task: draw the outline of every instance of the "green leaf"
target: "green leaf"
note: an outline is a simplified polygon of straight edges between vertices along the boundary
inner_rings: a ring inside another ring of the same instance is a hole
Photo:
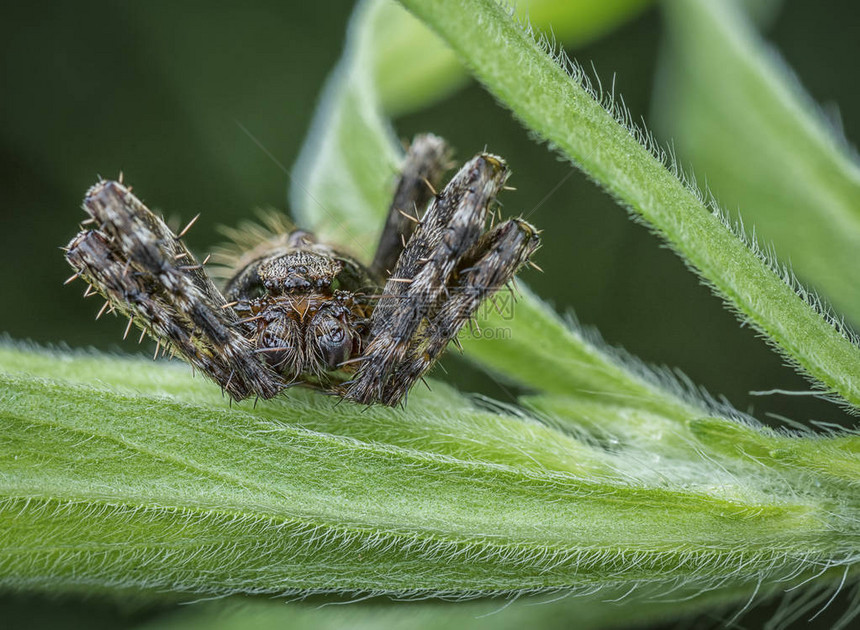
[[[390,7],[385,2],[363,2],[357,7],[351,20],[347,40],[347,53],[342,57],[327,83],[310,132],[295,170],[290,195],[291,207],[298,224],[313,231],[325,241],[340,244],[362,260],[370,261],[385,212],[390,200],[402,151],[387,120],[382,117],[373,75],[374,52],[379,31],[383,31]]]
[[[838,434],[829,438],[813,435],[784,435],[772,430],[760,430],[735,422],[728,422],[720,418],[709,418],[692,421],[691,429],[697,439],[715,451],[760,467],[767,467],[771,469],[786,469],[793,472],[815,474],[822,483],[844,484],[844,492],[856,492],[856,486],[860,480],[860,436]]]
[[[623,403],[676,419],[706,414],[712,406],[669,375],[661,375],[621,351],[608,348],[595,332],[581,329],[575,322],[565,322],[525,286],[521,285],[515,297],[504,295],[500,297],[502,307],[498,310],[489,306],[481,310],[476,333],[467,328],[459,337],[466,355],[502,378],[538,391],[595,400]]]
[[[530,409],[555,422],[563,429],[575,432],[585,432],[607,448],[614,448],[621,444],[624,448],[641,451],[646,458],[648,453],[658,453],[662,456],[689,457],[691,452],[698,447],[689,428],[691,418],[696,418],[695,413],[686,417],[667,417],[642,408],[634,397],[627,401],[606,402],[587,397],[555,394],[524,397],[521,402]],[[728,424],[737,424],[730,420]]]
[[[395,3],[388,0],[366,0],[359,3],[351,20],[344,54],[328,81],[310,133],[295,169],[290,193],[292,210],[301,225],[313,230],[331,242],[339,242],[365,261],[370,259],[390,200],[402,150],[387,118],[392,113],[415,109],[440,98],[461,84],[467,76],[462,65],[448,46],[430,30]],[[597,37],[640,10],[650,0],[610,0],[603,2],[539,0],[523,6],[523,10],[553,29],[563,41],[582,42]]]
[[[758,329],[825,391],[835,393],[855,408],[860,406],[860,348],[825,315],[753,245],[735,232],[716,208],[709,207],[698,192],[650,152],[654,141],[633,126],[624,109],[608,102],[609,112],[586,82],[583,72],[575,66],[564,69],[527,30],[492,0],[442,0],[432,3],[403,0],[403,4],[433,27],[470,66],[478,79],[534,133],[548,142],[588,174],[640,218],[648,222],[744,319]]]
[[[39,589],[166,589],[189,592],[375,591],[393,593],[482,593],[683,582],[693,588],[731,576],[735,584],[811,571],[814,565],[842,565],[856,541],[855,497],[836,502],[819,479],[765,471],[744,477],[731,467],[731,457],[715,463],[704,457],[643,462],[622,450],[610,451],[524,416],[483,410],[444,387],[417,393],[404,411],[348,405],[308,390],[293,390],[280,401],[230,406],[209,383],[193,379],[187,369],[131,360],[29,351],[7,346],[0,353],[0,470],[0,580],[8,587]]]
[[[775,50],[767,46],[734,2],[711,2],[707,0],[680,0],[665,3],[672,53],[664,56],[662,92],[658,92],[655,113],[662,129],[671,135],[683,160],[692,160],[697,171],[707,175],[708,185],[728,207],[741,207],[745,223],[753,225],[761,238],[775,246],[777,254],[792,261],[792,269],[823,292],[834,305],[855,324],[860,323],[860,267],[857,263],[860,246],[860,163],[854,150],[808,95]]]

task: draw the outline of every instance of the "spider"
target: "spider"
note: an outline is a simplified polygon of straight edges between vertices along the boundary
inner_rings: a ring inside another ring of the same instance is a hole
[[[270,219],[267,227],[234,232],[235,245],[221,260],[232,268],[222,291],[181,241],[188,227],[177,235],[120,181],[100,181],[87,192],[83,205],[91,227],[74,236],[64,255],[76,272],[69,281],[80,276],[107,300],[104,307],[130,317],[126,335],[134,323],[157,341],[157,346],[178,355],[220,385],[233,399],[270,398],[293,384],[309,385],[362,404],[398,405],[488,297],[509,282],[540,244],[537,230],[520,218],[485,227],[495,215],[496,197],[510,175],[502,158],[482,152],[466,163],[437,194],[450,154],[444,140],[429,134],[416,137],[407,150],[388,215],[372,264],[365,266],[346,253],[318,241],[311,233],[290,227],[287,221]]]

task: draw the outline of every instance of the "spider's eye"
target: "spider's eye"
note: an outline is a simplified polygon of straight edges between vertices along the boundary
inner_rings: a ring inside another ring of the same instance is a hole
[[[329,369],[335,369],[343,362],[349,359],[352,348],[352,340],[346,329],[346,325],[332,317],[327,317],[315,327],[316,341],[323,358]]]

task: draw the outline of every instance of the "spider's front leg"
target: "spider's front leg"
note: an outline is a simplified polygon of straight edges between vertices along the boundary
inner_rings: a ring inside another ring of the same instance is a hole
[[[391,405],[397,404],[408,392],[411,387],[433,364],[465,324],[469,322],[484,301],[506,285],[540,245],[539,233],[532,225],[521,219],[513,219],[500,224],[484,235],[471,251],[461,261],[448,288],[448,295],[437,309],[429,317],[426,324],[412,344],[383,390],[380,398],[383,403]]]
[[[417,135],[410,145],[404,158],[398,183],[377,248],[370,270],[377,279],[386,280],[395,269],[402,253],[420,221],[421,217],[435,193],[435,188],[440,187],[441,178],[449,167],[450,151],[443,139],[432,134]]]
[[[98,228],[80,232],[68,245],[66,258],[79,275],[107,299],[110,306],[128,317],[162,345],[174,351],[218,383],[236,400],[253,395],[270,398],[282,389],[281,379],[256,357],[250,343],[240,332],[238,317],[178,236],[126,188],[118,182],[101,181],[89,190],[84,202],[84,208]]]
[[[409,241],[373,313],[370,340],[355,378],[347,385],[343,396],[367,404],[378,402],[394,406],[430,366],[486,297],[505,284],[538,245],[536,231],[523,221],[508,222],[482,236],[489,208],[508,177],[507,167],[499,157],[481,153],[466,164],[435,199]]]

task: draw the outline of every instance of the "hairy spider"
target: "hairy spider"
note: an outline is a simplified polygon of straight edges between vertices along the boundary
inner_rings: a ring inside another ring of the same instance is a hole
[[[79,276],[107,299],[105,306],[130,318],[126,334],[134,323],[158,342],[158,346],[177,354],[215,381],[236,400],[252,396],[270,398],[293,384],[308,384],[360,403],[396,405],[431,366],[486,299],[509,282],[540,244],[536,229],[522,219],[513,219],[485,229],[488,218],[495,215],[495,199],[510,174],[502,158],[484,152],[469,160],[437,194],[449,153],[440,137],[425,135],[416,137],[407,152],[383,233],[369,268],[343,252],[316,241],[311,233],[290,228],[287,221],[269,218],[267,227],[233,232],[235,245],[220,257],[233,269],[221,292],[180,239],[190,226],[176,235],[119,181],[100,181],[88,191],[83,206],[95,228],[82,231],[67,245],[66,258]]]

